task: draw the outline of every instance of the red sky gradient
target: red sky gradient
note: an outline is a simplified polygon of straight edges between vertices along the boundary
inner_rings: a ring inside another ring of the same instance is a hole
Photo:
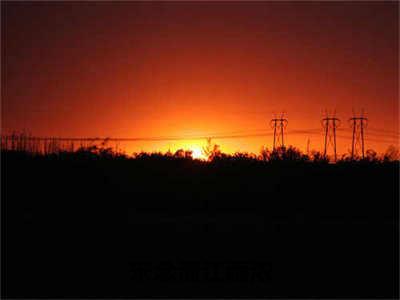
[[[399,30],[399,2],[377,2],[169,2],[52,2],[1,2],[2,29],[2,129],[4,133],[26,129],[36,136],[89,137],[145,137],[256,133],[263,129],[270,130],[269,119],[284,110],[289,121],[288,130],[317,129],[317,134],[287,134],[287,142],[304,150],[309,136],[311,149],[322,150],[323,138],[320,120],[325,109],[336,112],[342,123],[340,135],[351,136],[347,119],[352,116],[352,107],[359,112],[363,108],[369,120],[366,147],[382,152],[391,144],[398,145],[399,120],[398,73]],[[215,140],[226,153],[238,150],[258,153],[262,145],[272,147],[272,136],[247,138]],[[204,140],[135,142],[129,145],[128,152],[186,148],[206,144]],[[348,152],[351,140],[338,137],[338,152]]]

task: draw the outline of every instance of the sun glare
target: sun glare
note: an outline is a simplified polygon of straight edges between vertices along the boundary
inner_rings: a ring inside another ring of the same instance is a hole
[[[189,149],[192,151],[192,157],[195,159],[206,160],[207,158],[203,151],[201,147],[197,146],[193,146]]]

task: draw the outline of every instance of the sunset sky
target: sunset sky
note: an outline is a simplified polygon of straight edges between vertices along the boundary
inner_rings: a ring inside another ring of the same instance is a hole
[[[382,152],[391,144],[398,145],[399,111],[398,81],[399,21],[399,6],[398,2],[208,2],[66,2],[1,2],[2,86],[2,131],[27,130],[36,136],[83,137],[185,137],[242,135],[242,138],[213,139],[225,152],[248,151],[258,153],[262,145],[272,147],[270,119],[284,111],[288,121],[286,141],[304,151],[309,137],[311,149],[323,150],[322,119],[326,108],[342,120],[338,140],[339,152],[347,152],[351,145],[348,118],[352,117],[352,108],[358,113],[363,109],[369,122],[366,134],[366,147]],[[138,141],[127,146],[128,152],[191,148],[204,145],[205,139],[193,140]],[[266,136],[244,137],[265,132]]]

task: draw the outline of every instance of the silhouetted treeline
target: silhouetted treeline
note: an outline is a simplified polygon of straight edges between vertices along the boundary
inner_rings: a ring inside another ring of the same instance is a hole
[[[221,153],[218,147],[209,148],[210,161],[193,160],[190,152],[182,150],[171,153],[139,153],[129,157],[103,145],[45,154],[24,151],[1,151],[2,297],[7,298],[82,298],[187,297],[328,298],[395,298],[399,296],[399,161],[392,161],[397,151],[386,157],[367,156],[366,160],[353,162],[343,159],[332,165],[318,152],[307,155],[292,147],[263,152],[259,155],[244,153],[229,155]]]
[[[201,162],[197,159],[194,159],[190,150],[179,149],[173,153],[169,151],[165,153],[159,152],[145,152],[135,153],[132,155],[128,155],[123,152],[116,151],[111,147],[107,147],[103,144],[99,146],[95,145],[86,146],[82,146],[75,149],[66,150],[61,148],[56,151],[40,152],[31,151],[21,146],[14,149],[2,149],[2,154],[14,155],[18,155],[34,157],[66,159],[109,159],[130,160],[128,159],[143,160],[161,161],[172,160],[183,160]],[[259,156],[253,153],[243,152],[237,152],[233,154],[227,154],[222,152],[217,148],[207,153],[208,158],[207,163],[247,163],[251,164],[272,163],[314,163],[323,164],[329,163],[329,158],[325,156],[320,151],[313,151],[308,155],[303,153],[292,145],[287,147],[281,147],[271,151],[267,149],[261,149]],[[399,150],[392,145],[384,154],[379,155],[374,151],[370,149],[367,152],[364,159],[360,157],[356,157],[352,159],[350,155],[343,155],[338,159],[337,163],[356,163],[385,163],[399,161]]]
[[[174,152],[169,151],[165,153],[157,152],[148,153],[144,152],[129,155],[122,151],[108,145],[108,138],[96,144],[97,139],[85,139],[79,140],[50,138],[37,138],[25,133],[14,133],[10,135],[1,136],[0,147],[3,152],[24,152],[28,154],[41,156],[45,155],[61,157],[92,158],[113,158],[124,159],[133,158],[142,159],[150,157],[154,159],[193,159],[191,150],[180,149]],[[274,150],[263,148],[258,155],[253,153],[243,152],[239,152],[232,154],[228,154],[221,152],[219,145],[213,144],[210,138],[206,147],[203,147],[203,154],[210,161],[238,162],[259,160],[265,162],[285,161],[294,162],[308,162],[327,163],[330,159],[321,152],[313,149],[309,154],[304,154],[294,146],[280,147]],[[400,153],[397,147],[390,145],[385,153],[379,154],[371,148],[367,150],[364,158],[356,154],[352,159],[350,152],[339,156],[338,162],[351,161],[355,161],[372,162],[376,163],[400,160]]]

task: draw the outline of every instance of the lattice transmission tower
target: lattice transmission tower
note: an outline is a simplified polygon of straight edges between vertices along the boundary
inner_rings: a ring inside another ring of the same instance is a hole
[[[363,160],[365,156],[365,154],[364,131],[367,126],[368,122],[368,119],[364,117],[364,114],[362,109],[361,114],[361,116],[356,117],[353,110],[353,117],[349,119],[349,122],[352,129],[352,139],[351,158],[353,159],[359,156],[359,153],[361,149],[361,155]]]
[[[273,141],[273,150],[274,150],[278,147],[285,147],[284,141],[284,137],[285,135],[284,131],[287,127],[288,121],[285,117],[284,119],[284,114],[282,113],[280,118],[276,118],[276,117],[270,121],[271,128],[274,130]]]
[[[340,119],[336,118],[335,115],[335,111],[332,117],[329,116],[327,112],[326,113],[326,117],[322,119],[321,123],[324,129],[324,157],[326,157],[328,149],[330,145],[333,147],[334,155],[334,160],[336,163],[337,159],[337,153],[336,134],[336,130],[340,125]]]

